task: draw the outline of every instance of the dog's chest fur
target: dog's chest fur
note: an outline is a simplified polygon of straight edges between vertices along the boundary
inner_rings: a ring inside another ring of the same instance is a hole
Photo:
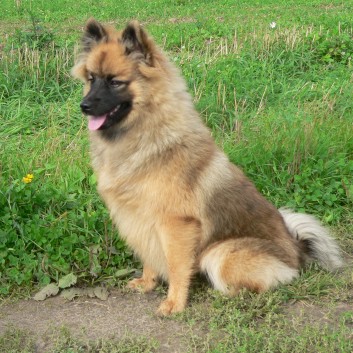
[[[178,189],[178,176],[167,168],[164,170],[148,167],[145,158],[141,158],[143,154],[147,155],[148,151],[137,151],[127,156],[119,152],[122,147],[116,144],[113,149],[104,147],[102,143],[96,144],[93,139],[91,146],[92,165],[97,175],[98,183],[98,191],[109,209],[111,217],[118,229],[120,235],[134,251],[141,260],[152,268],[163,278],[167,281],[167,264],[162,246],[161,234],[158,230],[159,225],[163,222],[166,215],[174,212],[173,208],[185,203],[185,197],[181,191],[172,193],[171,184],[175,183],[175,191]]]

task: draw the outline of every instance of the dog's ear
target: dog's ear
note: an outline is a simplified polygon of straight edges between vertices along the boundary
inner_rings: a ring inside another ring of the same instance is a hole
[[[149,64],[152,64],[152,57],[154,46],[152,40],[148,36],[144,29],[140,25],[137,21],[131,21],[123,31],[122,34],[122,42],[125,47],[125,51],[126,55],[135,54],[137,58],[142,56]]]
[[[83,50],[87,52],[91,50],[93,46],[100,42],[105,40],[108,38],[108,34],[103,25],[102,25],[94,19],[92,18],[87,22],[84,34],[82,38],[82,42]]]

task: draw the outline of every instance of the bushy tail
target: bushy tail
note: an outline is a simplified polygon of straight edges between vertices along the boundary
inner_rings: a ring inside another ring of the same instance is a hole
[[[340,249],[334,239],[330,235],[327,229],[314,217],[310,215],[300,213],[296,213],[288,209],[281,209],[279,210],[289,231],[293,237],[304,244],[307,250],[306,255],[308,262],[315,261],[326,270],[333,271],[337,269],[343,265],[340,253]]]

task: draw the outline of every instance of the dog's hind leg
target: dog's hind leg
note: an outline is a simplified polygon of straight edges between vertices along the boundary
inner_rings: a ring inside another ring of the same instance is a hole
[[[141,291],[145,293],[152,291],[157,285],[157,275],[149,266],[145,265],[144,264],[143,270],[142,277],[131,280],[127,285],[128,288],[135,290]]]
[[[201,236],[201,227],[199,221],[191,217],[173,217],[159,227],[159,232],[161,241],[167,264],[168,279],[169,285],[167,297],[161,304],[158,309],[157,313],[161,315],[167,315],[182,311],[186,306],[191,278],[195,271],[196,255],[196,247]]]
[[[204,250],[200,257],[200,270],[205,273],[212,283],[214,288],[228,295],[234,295],[243,288],[256,292],[262,292],[274,287],[282,283],[287,283],[298,276],[298,266],[291,266],[280,258],[283,257],[283,249],[277,248],[276,244],[266,240],[257,238],[238,238],[214,243]],[[281,254],[281,256],[276,256],[276,253]]]

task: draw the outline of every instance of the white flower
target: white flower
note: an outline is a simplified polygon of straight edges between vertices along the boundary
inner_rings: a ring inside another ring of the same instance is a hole
[[[276,21],[275,23],[274,21],[270,23],[270,28],[272,28],[272,29],[276,27],[277,23],[276,25]]]

